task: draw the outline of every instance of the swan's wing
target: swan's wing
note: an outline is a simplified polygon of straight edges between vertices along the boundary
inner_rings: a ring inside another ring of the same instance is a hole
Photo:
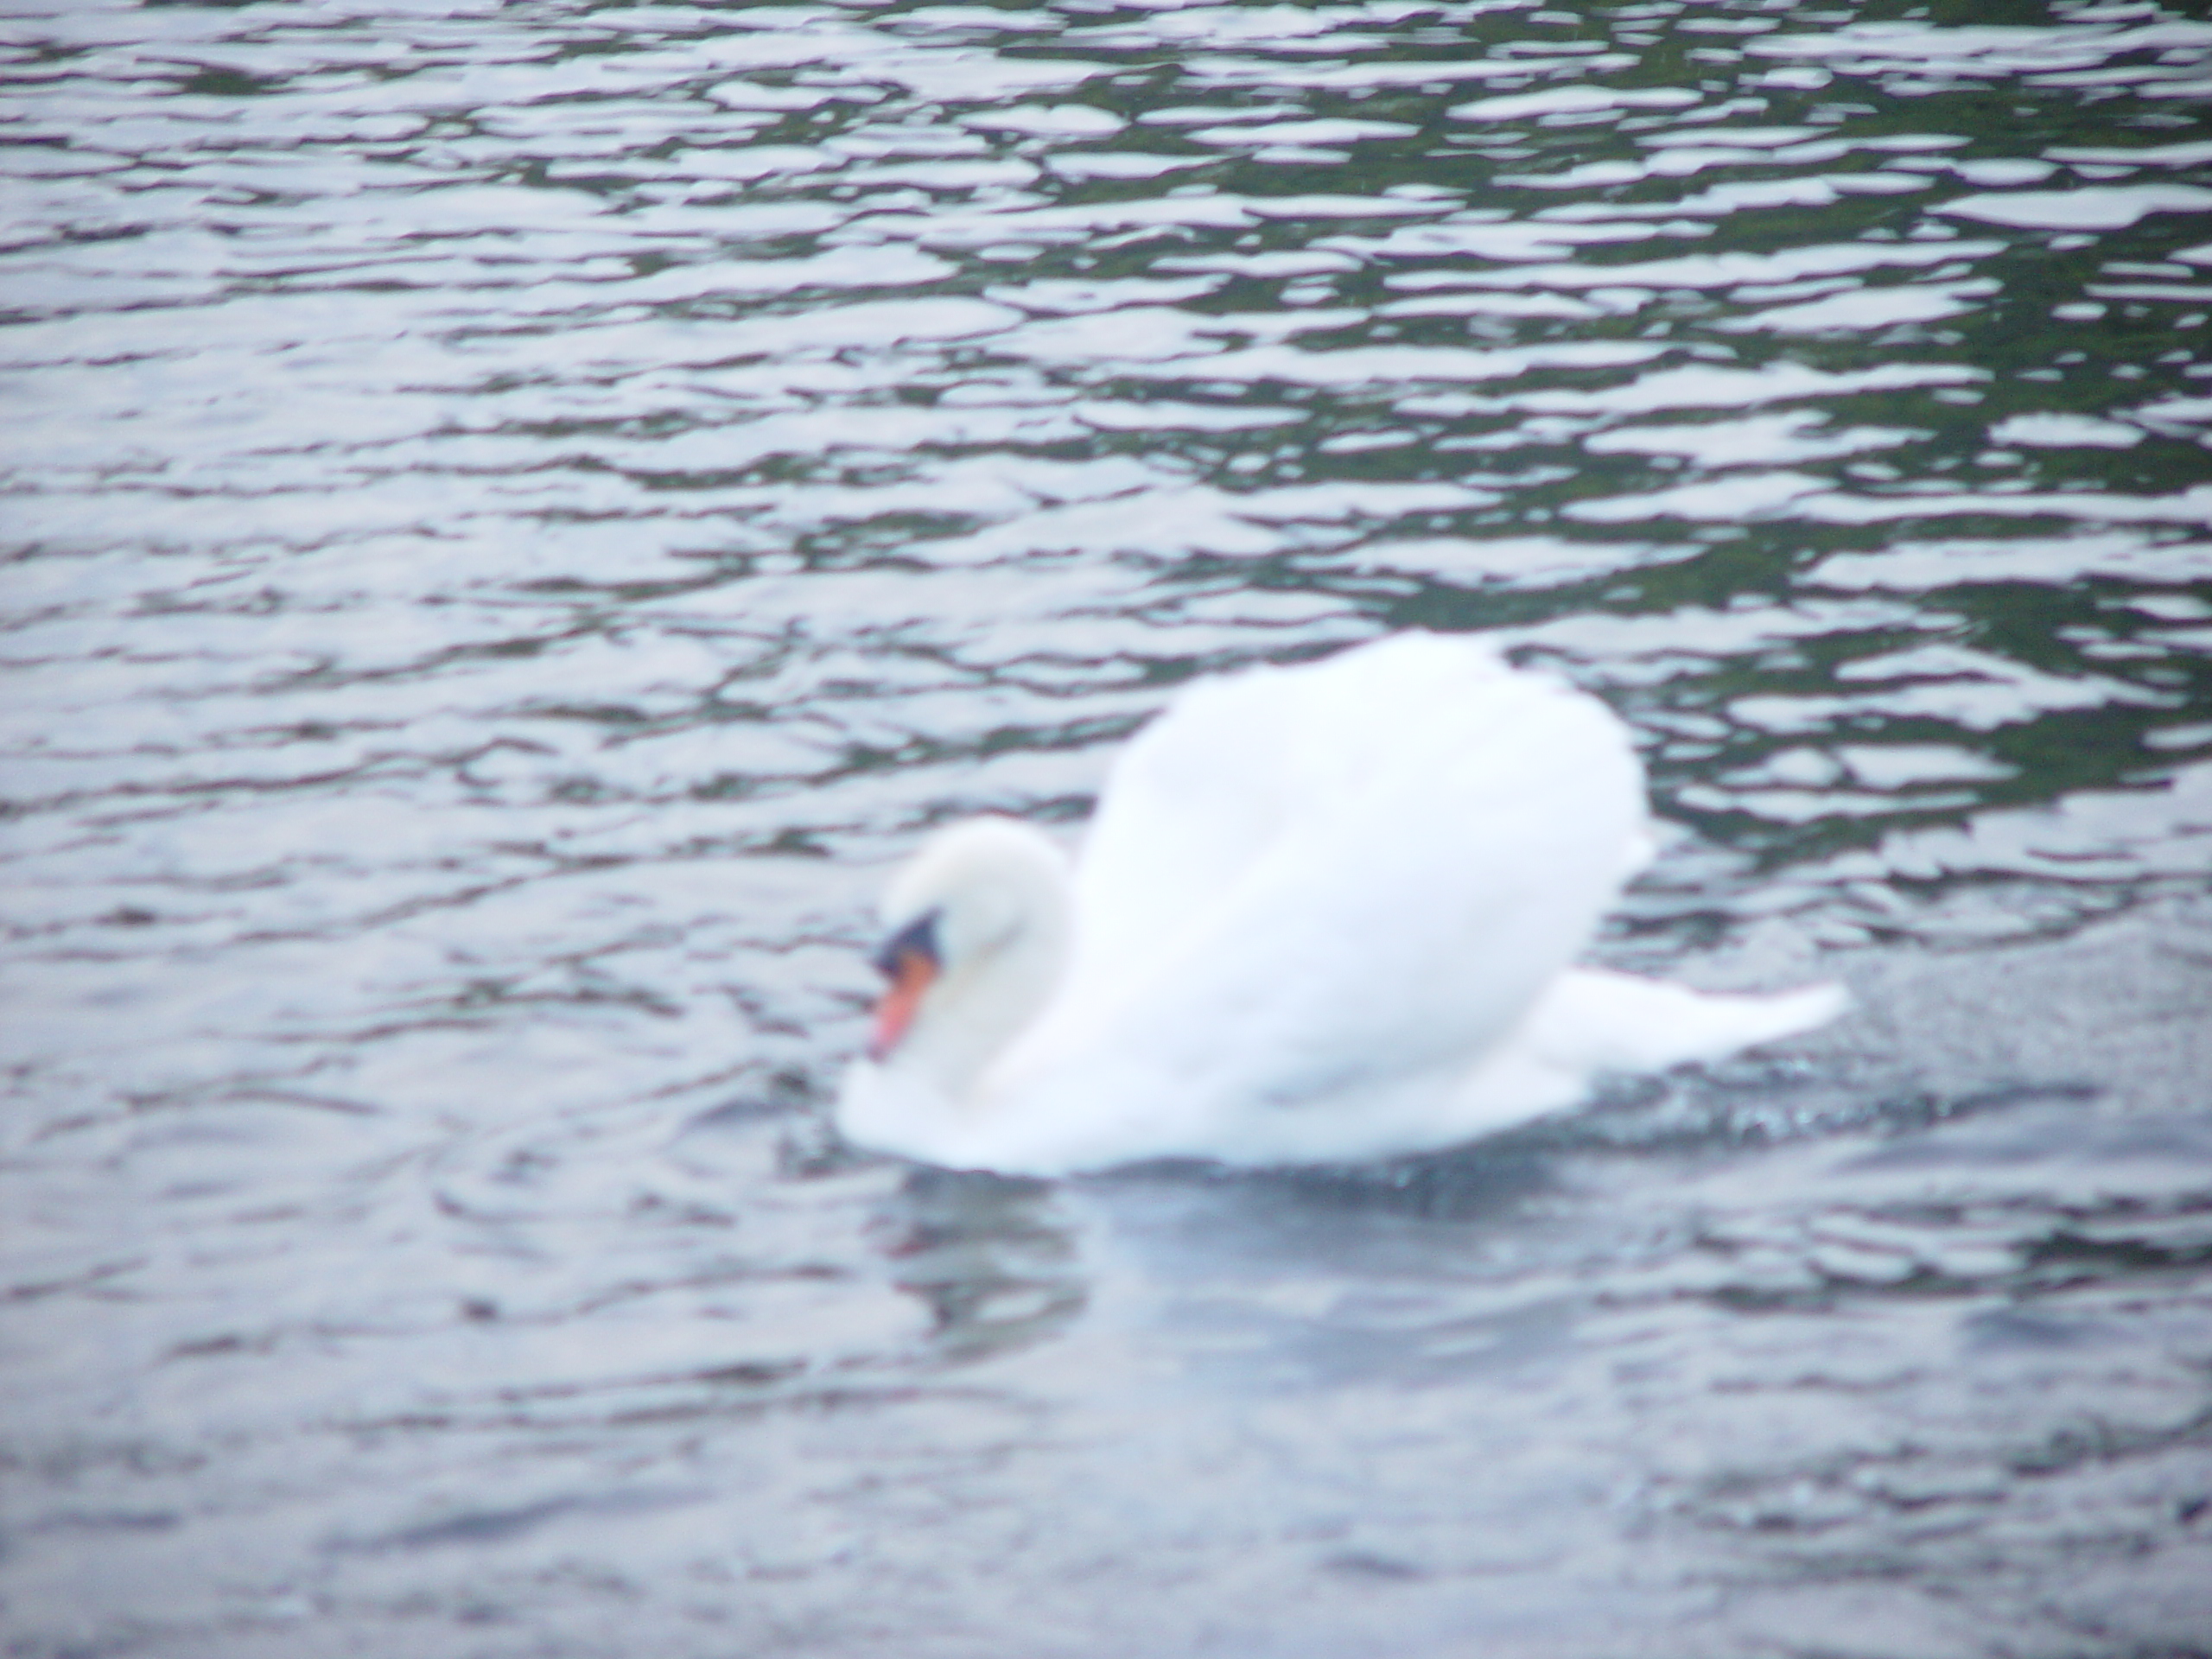
[[[1597,715],[1608,753],[1618,728],[1599,705],[1548,679],[1516,671],[1476,639],[1402,634],[1307,666],[1257,669],[1192,686],[1127,746],[1112,769],[1085,841],[1076,883],[1083,931],[1076,976],[1104,988],[1152,971],[1169,942],[1219,903],[1280,838],[1338,816],[1400,757],[1430,747],[1490,755],[1505,768],[1494,780],[1508,792],[1524,787],[1527,755],[1499,753],[1500,728],[1531,720],[1538,709]],[[1618,853],[1621,880],[1649,861],[1639,779]],[[1580,764],[1572,750],[1556,753],[1555,784]],[[1480,826],[1461,825],[1462,846],[1479,847]]]
[[[1079,935],[1071,982],[1089,992],[1109,992],[1157,964],[1164,946],[1223,896],[1296,817],[1300,734],[1312,696],[1299,671],[1264,668],[1190,687],[1125,747],[1113,766],[1084,841],[1074,887]]]
[[[1459,1065],[1510,1030],[1578,950],[1642,853],[1642,778],[1622,725],[1600,703],[1548,678],[1513,671],[1474,641],[1404,635],[1309,667],[1259,672],[1197,689],[1133,744],[1116,769],[1079,868],[1077,963],[1052,1016],[1008,1059],[1016,1077],[1080,1066],[1087,1097],[1132,1090],[1149,1100],[1299,1105],[1388,1078]]]

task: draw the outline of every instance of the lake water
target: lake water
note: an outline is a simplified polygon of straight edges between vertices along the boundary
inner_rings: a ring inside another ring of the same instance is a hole
[[[0,1158],[0,1629],[10,1656],[2181,1656],[2212,1648],[2212,26],[2177,4],[1388,1],[1335,4],[17,3],[0,20],[4,398],[6,1090]],[[1609,701],[1643,745],[1667,844],[1598,947],[1602,959],[1709,985],[1847,981],[1858,1011],[1830,1031],[1458,1153],[1387,1168],[1251,1176],[1166,1167],[1049,1185],[925,1173],[840,1151],[821,1109],[862,1028],[873,892],[930,824],[986,807],[1078,830],[1115,745],[1192,677],[1415,627],[1484,631]]]

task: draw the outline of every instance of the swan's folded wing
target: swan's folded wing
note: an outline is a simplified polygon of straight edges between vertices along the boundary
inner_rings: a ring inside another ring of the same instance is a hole
[[[1297,817],[1296,761],[1304,721],[1296,672],[1262,669],[1192,687],[1134,739],[1116,760],[1086,836],[1075,876],[1078,931],[1070,982],[1089,996],[1108,993],[1156,964],[1164,949],[1240,879]]]
[[[1309,665],[1259,668],[1192,685],[1128,745],[1114,766],[1086,836],[1077,878],[1077,911],[1084,926],[1076,973],[1088,982],[1110,986],[1147,970],[1160,961],[1163,947],[1224,898],[1272,846],[1340,812],[1401,755],[1415,748],[1477,748],[1501,725],[1526,718],[1532,705],[1578,708],[1609,724],[1602,709],[1561,684],[1512,670],[1482,640],[1412,632],[1395,636]],[[1618,853],[1623,880],[1649,858],[1638,785],[1635,828],[1624,834]],[[1564,781],[1579,764],[1573,747],[1555,753],[1552,782]],[[1478,846],[1478,826],[1460,829]]]
[[[1620,723],[1596,701],[1537,676],[1513,672],[1472,642],[1409,635],[1307,667],[1202,687],[1135,742],[1115,774],[1078,874],[1078,963],[1051,1025],[1025,1044],[1024,1070],[1079,1057],[1122,1074],[1116,1087],[1168,1092],[1192,1102],[1299,1104],[1475,1054],[1512,1028],[1583,944],[1637,857],[1643,818],[1641,775]]]

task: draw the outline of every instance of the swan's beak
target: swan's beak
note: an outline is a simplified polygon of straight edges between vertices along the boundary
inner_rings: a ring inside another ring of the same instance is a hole
[[[874,965],[893,982],[875,1006],[874,1022],[867,1051],[869,1060],[880,1064],[896,1049],[912,1021],[923,996],[939,975],[940,960],[936,937],[937,912],[932,911],[893,936],[874,959]]]

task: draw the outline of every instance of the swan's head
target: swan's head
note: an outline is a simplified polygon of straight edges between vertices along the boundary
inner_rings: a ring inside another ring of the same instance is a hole
[[[868,1056],[875,1063],[917,1069],[930,1075],[953,1098],[963,1094],[977,1072],[1039,1011],[1057,985],[1066,957],[1070,931],[1070,869],[1065,855],[1040,832],[1013,819],[984,817],[940,830],[893,879],[880,908],[887,938],[874,960],[890,984],[877,1005]]]

